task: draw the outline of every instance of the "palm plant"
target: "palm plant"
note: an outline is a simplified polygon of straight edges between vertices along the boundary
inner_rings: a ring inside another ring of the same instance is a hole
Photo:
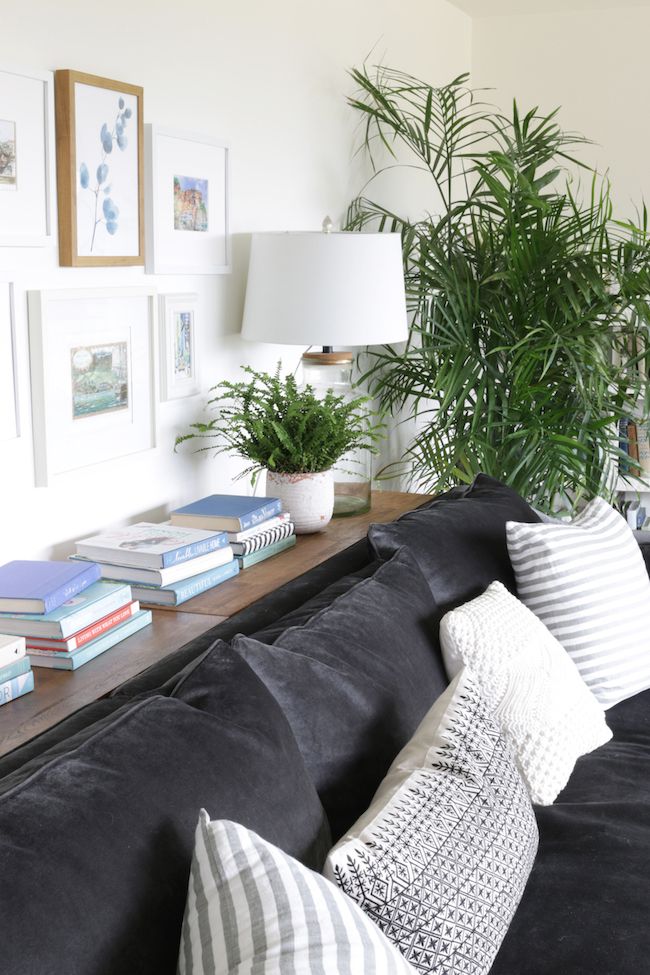
[[[554,113],[542,115],[535,109],[521,116],[515,103],[510,119],[480,101],[463,76],[438,89],[405,74],[382,67],[371,73],[365,68],[351,72],[359,91],[349,102],[363,119],[362,145],[374,166],[370,186],[391,167],[415,167],[431,178],[432,212],[414,221],[370,199],[368,187],[350,205],[347,228],[399,231],[402,237],[407,296],[412,317],[411,336],[404,350],[388,347],[373,351],[366,377],[385,410],[419,417],[418,430],[399,466],[423,489],[440,490],[459,480],[468,482],[481,470],[505,481],[540,506],[560,497],[573,506],[586,496],[607,493],[612,471],[621,453],[616,434],[618,420],[633,413],[647,419],[650,398],[644,376],[649,353],[650,244],[645,207],[636,223],[614,221],[609,183],[575,159],[574,151],[585,139],[562,131]],[[574,188],[568,171],[576,166],[588,172],[590,191],[584,199],[578,183]]]

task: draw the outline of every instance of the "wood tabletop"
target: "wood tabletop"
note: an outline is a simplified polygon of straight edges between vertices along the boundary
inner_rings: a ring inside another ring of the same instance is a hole
[[[165,611],[224,616],[229,617],[286,583],[321,563],[366,536],[369,525],[375,522],[391,521],[427,501],[428,495],[397,492],[373,492],[371,510],[363,514],[333,519],[324,531],[306,535],[299,535],[295,546],[241,572],[234,578],[176,607],[164,607]]]
[[[427,495],[395,492],[375,492],[372,497],[372,509],[365,514],[333,519],[323,532],[299,536],[295,546],[263,562],[244,570],[232,579],[182,604],[179,608],[159,607],[153,610],[153,623],[73,672],[34,667],[35,691],[0,707],[0,756],[44,732],[86,705],[111,693],[115,688],[230,616],[365,537],[370,523],[390,521],[425,502]]]

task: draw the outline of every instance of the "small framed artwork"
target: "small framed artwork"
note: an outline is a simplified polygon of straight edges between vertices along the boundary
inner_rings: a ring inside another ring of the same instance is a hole
[[[53,148],[54,144],[54,115],[53,76],[51,72],[23,72],[11,70],[0,70],[0,246],[44,246],[52,242],[52,207],[54,184]]]
[[[154,296],[150,290],[139,288],[115,288],[110,290],[38,291],[28,292],[30,352],[36,486],[47,486],[55,476],[84,467],[153,448],[156,442],[155,381],[153,372],[154,350]]]
[[[60,265],[65,266],[119,266],[144,264],[143,88],[70,70],[58,70],[55,74],[55,99],[57,134],[57,169]]]
[[[0,443],[12,440],[19,436],[19,422],[16,377],[16,353],[13,286],[10,282],[0,282]]]
[[[167,294],[160,296],[159,320],[160,318],[161,399],[168,400],[190,396],[200,392],[198,368],[196,318],[197,316],[198,294]]]
[[[148,273],[218,274],[230,272],[230,248],[228,218],[228,187],[229,149],[222,142],[201,136],[179,133],[148,124],[145,128],[145,145],[147,180],[146,207],[146,269]]]

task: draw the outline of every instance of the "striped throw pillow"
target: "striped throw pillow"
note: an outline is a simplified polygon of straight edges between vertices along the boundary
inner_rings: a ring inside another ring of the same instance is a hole
[[[650,687],[650,583],[641,552],[624,518],[601,498],[596,498],[570,523],[531,524],[508,522],[506,527],[508,548],[516,579],[519,598],[541,619],[570,655],[584,681],[605,709]]]
[[[251,971],[261,975],[278,975],[282,973],[356,975],[368,971],[378,975],[415,975],[413,968],[353,902],[328,881],[246,828],[227,820],[211,821],[205,810],[201,810],[196,836],[178,964],[178,975],[242,975]]]

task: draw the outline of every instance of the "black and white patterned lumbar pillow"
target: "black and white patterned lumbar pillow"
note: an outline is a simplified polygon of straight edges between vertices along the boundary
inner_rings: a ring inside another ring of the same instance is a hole
[[[367,812],[328,855],[324,873],[338,884],[394,942],[417,971],[447,975],[484,975],[489,971],[522,894],[535,857],[539,837],[530,800],[511,751],[480,694],[473,674],[464,668],[429,713],[410,742],[395,760]]]
[[[415,969],[356,906],[327,880],[242,825],[225,820],[210,821],[208,814],[202,809],[197,830],[178,963],[177,975],[232,975],[253,972],[257,975],[330,975],[363,975],[416,975]]]
[[[650,687],[650,582],[641,552],[624,518],[603,499],[597,497],[570,523],[529,524],[508,522],[506,526],[508,549],[515,574],[518,596],[543,622],[572,658],[581,676],[601,705],[607,708]]]

